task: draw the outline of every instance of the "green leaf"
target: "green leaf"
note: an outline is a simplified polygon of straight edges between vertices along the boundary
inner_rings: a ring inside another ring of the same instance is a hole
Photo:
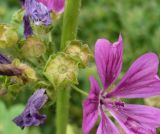
[[[16,126],[16,125],[12,120],[17,116],[24,110],[24,106],[22,105],[17,105],[10,108],[9,110],[7,109],[6,108],[3,102],[0,101],[0,134],[40,134],[40,132],[38,128],[34,128],[30,129],[26,128],[22,130],[20,127]]]

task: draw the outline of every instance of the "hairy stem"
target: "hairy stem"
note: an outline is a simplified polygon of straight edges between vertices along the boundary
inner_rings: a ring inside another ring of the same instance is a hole
[[[81,0],[65,0],[65,9],[63,21],[62,35],[61,42],[61,49],[64,49],[67,41],[76,39],[77,34],[78,20],[79,12],[80,10]],[[68,121],[69,111],[69,107],[70,89],[68,88],[64,88],[66,89],[59,89],[57,95],[56,115],[56,122],[57,134],[66,134]]]
[[[64,49],[66,45],[66,43],[67,41],[76,39],[77,33],[78,20],[81,3],[81,0],[66,0],[64,17],[63,22],[62,34],[61,43],[61,49]]]

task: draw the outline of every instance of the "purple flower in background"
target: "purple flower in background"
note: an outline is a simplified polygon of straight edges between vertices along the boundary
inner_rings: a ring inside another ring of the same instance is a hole
[[[110,91],[110,88],[113,87],[113,83],[117,78],[121,71],[122,65],[123,43],[122,38],[120,35],[118,41],[112,44],[107,40],[103,39],[99,39],[96,43],[95,50],[95,59],[98,72],[103,86],[102,91],[100,88],[96,80],[92,77],[90,77],[90,84],[91,82],[90,92],[88,98],[84,101],[83,108],[83,133],[88,134],[95,124],[99,115],[101,119],[99,126],[97,130],[97,134],[120,134],[117,128],[109,118],[106,113],[110,113],[117,121],[121,126],[127,134],[156,134],[156,128],[160,127],[160,109],[148,106],[142,105],[131,104],[127,104],[121,101],[120,98],[144,98],[153,96],[160,95],[160,80],[157,74],[159,61],[157,56],[153,53],[148,53],[143,55],[134,62],[129,69],[117,86]]]
[[[18,116],[13,120],[16,124],[22,128],[32,126],[40,126],[38,125],[43,124],[47,117],[45,116],[47,115],[41,115],[39,112],[39,111],[47,101],[48,99],[45,89],[40,89],[36,91],[29,99],[25,109],[22,114]]]
[[[22,74],[22,70],[18,68],[11,64],[11,62],[7,57],[0,53],[0,75],[13,76],[17,76]]]
[[[60,14],[64,12],[64,8],[65,0],[38,0],[38,1],[43,3],[45,5],[51,10],[55,13],[58,14]]]

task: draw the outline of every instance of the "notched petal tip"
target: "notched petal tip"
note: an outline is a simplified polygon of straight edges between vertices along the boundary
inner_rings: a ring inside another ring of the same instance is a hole
[[[105,89],[109,87],[117,78],[118,77],[122,67],[122,63],[123,57],[122,59],[123,51],[123,41],[121,36],[120,34],[118,41],[113,43],[105,39],[101,39],[97,40],[95,48],[95,59],[98,72],[103,85],[104,90]]]
[[[123,41],[123,37],[121,33],[120,32],[118,40],[119,42]]]

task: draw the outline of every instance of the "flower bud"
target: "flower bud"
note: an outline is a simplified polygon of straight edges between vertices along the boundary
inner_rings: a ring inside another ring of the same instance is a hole
[[[81,66],[84,67],[86,66],[88,62],[91,55],[90,49],[89,48],[87,44],[83,45],[82,44],[80,41],[74,40],[76,41],[73,41],[69,42],[65,50],[65,52],[75,59],[75,60],[79,61]]]
[[[22,70],[16,67],[11,64],[0,64],[0,75],[14,76],[18,76],[22,74]]]
[[[24,44],[21,49],[23,55],[27,58],[31,58],[35,57],[36,58],[42,56],[42,54],[44,54],[46,50],[45,45],[40,39],[33,37],[28,37],[24,43]]]
[[[0,48],[6,48],[14,46],[17,42],[18,40],[18,36],[16,31],[12,26],[3,24],[0,24]]]
[[[22,70],[22,77],[21,78],[25,81],[36,81],[37,80],[36,71],[35,73],[34,69],[32,69],[29,65],[22,63],[17,59],[16,59],[11,63],[14,65],[18,68]]]
[[[48,79],[55,87],[60,86],[60,87],[63,86],[67,86],[65,85],[70,84],[72,83],[77,84],[78,68],[77,62],[74,61],[76,60],[74,60],[69,56],[68,55],[63,53],[59,53],[58,55],[52,56],[50,58],[45,68],[44,75],[45,73],[45,75]]]
[[[26,64],[20,64],[19,67],[21,70],[22,68],[23,74],[24,77],[22,77],[26,79],[26,81],[33,81],[31,80],[36,81],[37,79],[36,72],[29,66]]]
[[[22,70],[11,64],[11,61],[4,55],[0,53],[0,75],[13,76],[20,76],[22,74]]]

